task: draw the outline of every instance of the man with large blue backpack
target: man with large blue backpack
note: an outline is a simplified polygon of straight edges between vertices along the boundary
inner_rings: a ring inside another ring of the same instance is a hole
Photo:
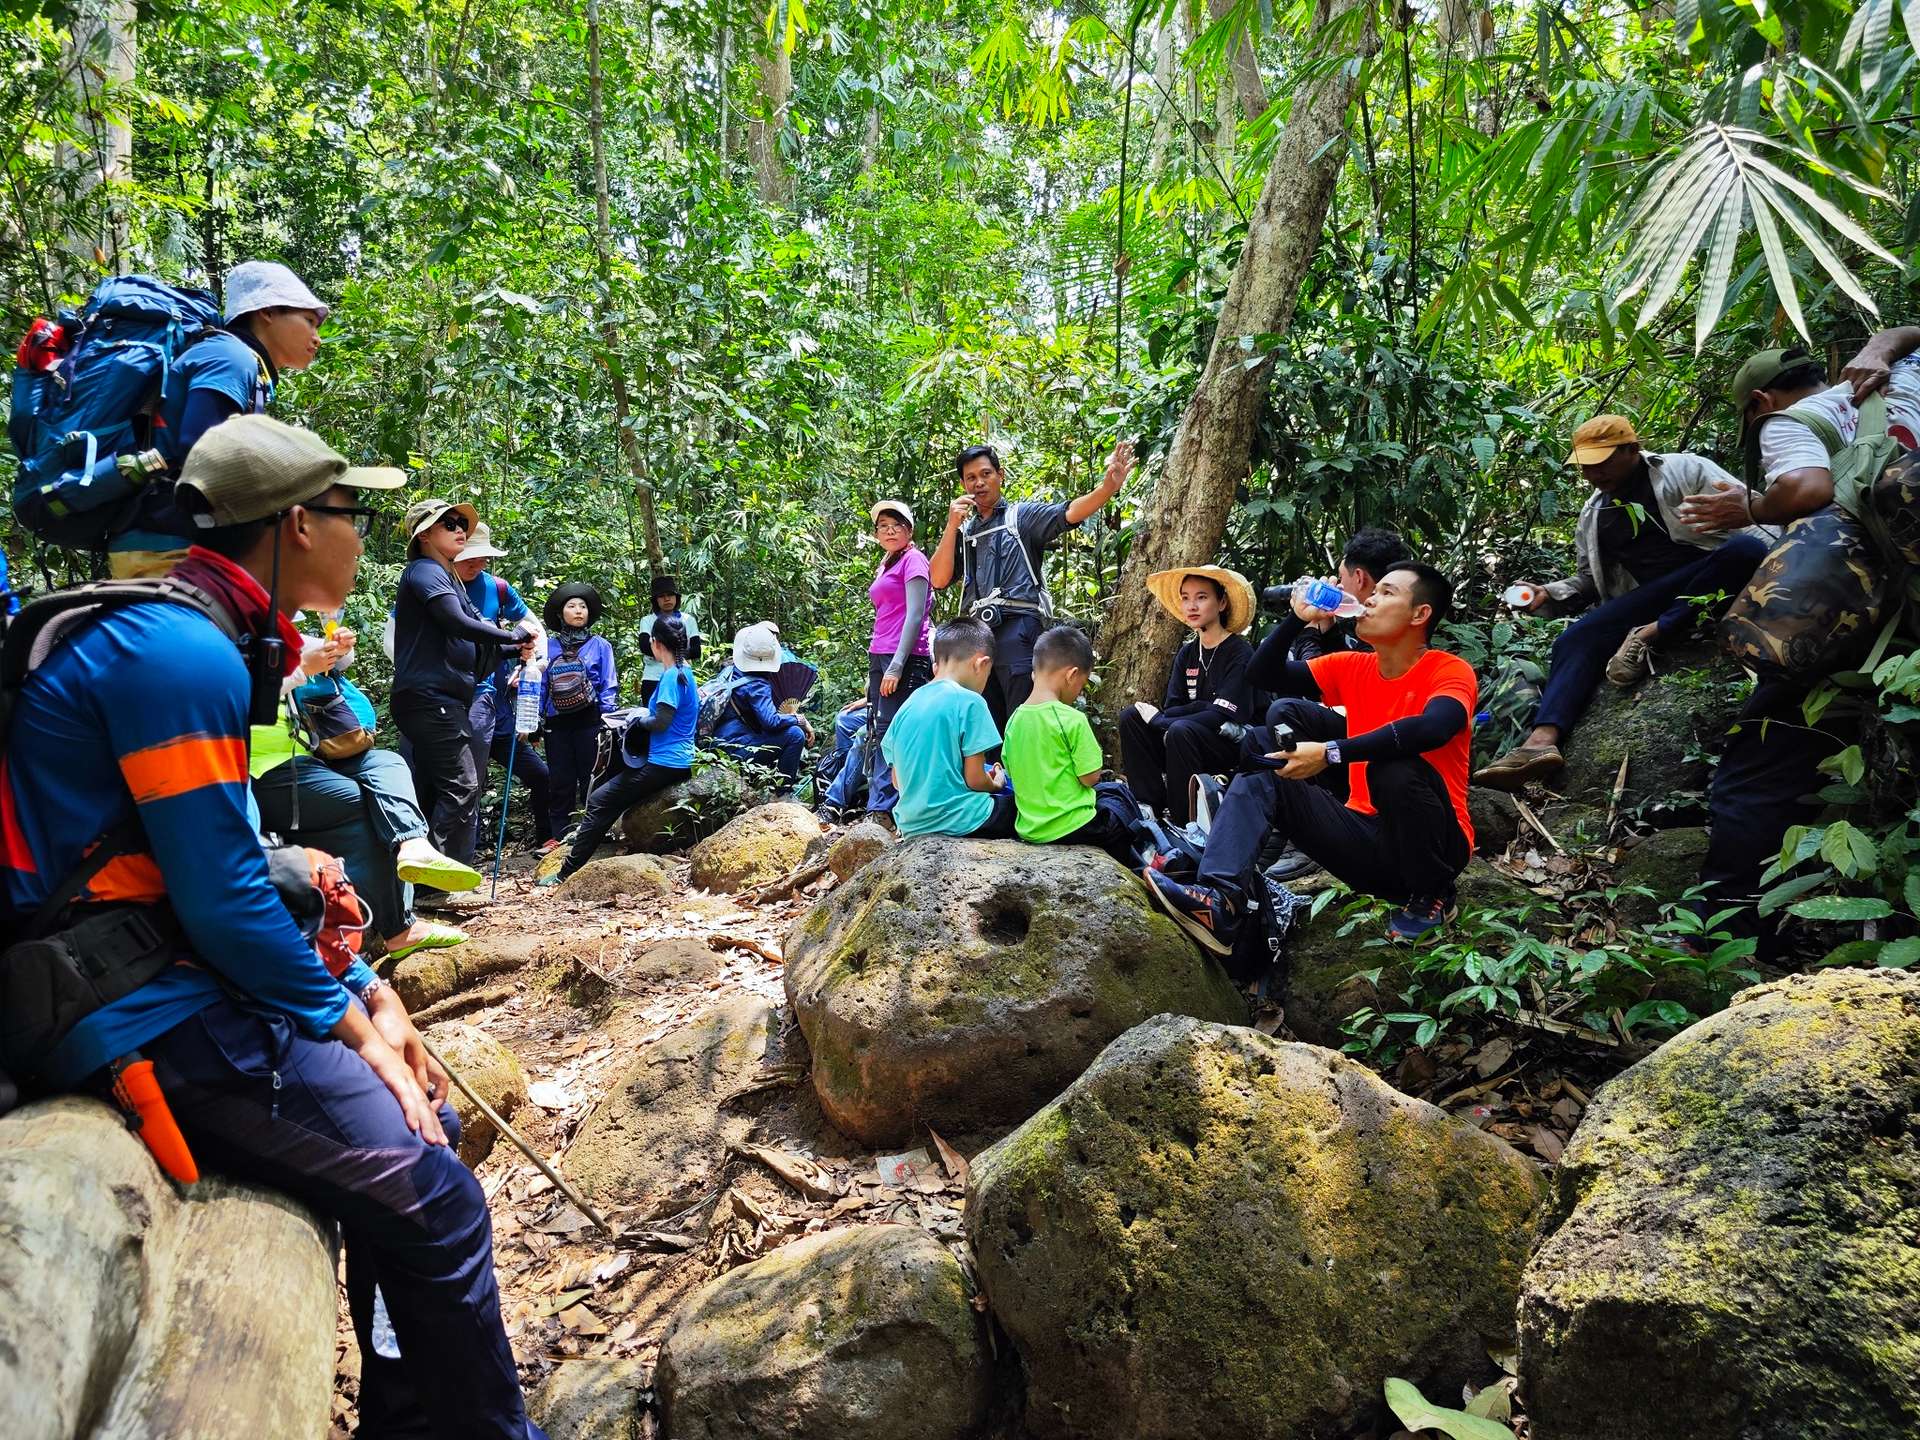
[[[191,544],[191,526],[173,504],[173,485],[187,454],[208,429],[237,414],[264,413],[281,372],[304,369],[314,358],[327,308],[288,267],[273,262],[248,261],[228,273],[224,312],[209,292],[175,287],[148,276],[112,276],[100,282],[80,314],[35,322],[18,353],[8,434],[21,461],[12,498],[21,525],[45,539],[76,549],[105,550],[116,578],[165,574]]]

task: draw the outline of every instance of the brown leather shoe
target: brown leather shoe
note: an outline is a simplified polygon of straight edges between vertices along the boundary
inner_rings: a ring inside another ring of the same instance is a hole
[[[1608,681],[1618,687],[1631,688],[1653,673],[1651,643],[1636,630],[1630,631],[1604,669]]]
[[[1545,780],[1565,769],[1565,760],[1556,744],[1542,746],[1521,745],[1499,757],[1471,776],[1471,784],[1489,789],[1517,791],[1534,780]]]

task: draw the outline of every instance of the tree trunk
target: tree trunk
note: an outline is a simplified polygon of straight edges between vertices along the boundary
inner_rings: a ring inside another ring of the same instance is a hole
[[[749,125],[748,145],[761,199],[765,204],[785,206],[792,201],[792,186],[779,152],[779,137],[786,123],[792,88],[791,57],[780,36],[763,41],[759,50],[758,73],[761,109]]]
[[[589,79],[589,120],[595,183],[595,252],[603,307],[600,334],[613,395],[619,446],[633,478],[632,498],[639,512],[647,556],[655,574],[666,570],[648,465],[636,433],[614,306],[611,255],[612,248],[606,148],[599,0],[587,0]]]
[[[1112,708],[1160,693],[1169,656],[1180,639],[1180,626],[1147,592],[1148,574],[1184,564],[1208,563],[1218,552],[1238,485],[1248,476],[1253,434],[1270,375],[1267,363],[1248,368],[1242,339],[1285,332],[1322,231],[1337,174],[1343,162],[1347,112],[1355,91],[1352,67],[1343,67],[1304,84],[1296,93],[1222,307],[1209,357],[1176,434],[1163,474],[1145,502],[1103,631],[1104,694]],[[1328,0],[1316,22],[1316,32],[1326,37],[1362,0]],[[1372,54],[1378,39],[1369,23],[1359,44],[1363,54]]]
[[[1253,120],[1265,112],[1270,102],[1265,90],[1251,36],[1243,30],[1233,54],[1231,67],[1234,92],[1246,120]],[[1210,0],[1210,15],[1216,21],[1234,7],[1235,0]]]
[[[121,274],[127,267],[126,213],[115,187],[131,179],[132,130],[118,112],[134,79],[136,63],[135,0],[83,0],[76,8],[64,59],[76,126],[90,137],[83,145],[60,144],[56,151],[56,166],[73,177],[63,284],[85,290],[84,278],[98,273],[102,267]]]
[[[283,1194],[206,1177],[183,1200],[117,1112],[94,1100],[65,1097],[26,1106],[0,1121],[0,1321],[0,1435],[80,1440],[150,1440],[156,1436],[314,1437],[326,1432],[333,1382],[337,1303],[333,1230]]]
[[[1177,81],[1175,70],[1175,40],[1173,24],[1161,24],[1156,31],[1153,72],[1156,82],[1153,95],[1155,116],[1146,171],[1149,185],[1157,183],[1163,175],[1170,141],[1180,129],[1182,122],[1173,98]]]

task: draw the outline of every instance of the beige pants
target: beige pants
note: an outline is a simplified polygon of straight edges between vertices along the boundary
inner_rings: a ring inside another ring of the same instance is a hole
[[[165,577],[187,554],[187,548],[167,550],[130,550],[110,552],[108,556],[111,577],[116,579]]]

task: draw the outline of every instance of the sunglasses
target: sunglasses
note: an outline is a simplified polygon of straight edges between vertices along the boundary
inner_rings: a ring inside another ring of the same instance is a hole
[[[375,511],[366,507],[311,504],[302,507],[309,511],[326,514],[345,516],[350,518],[356,535],[363,540],[369,536]]]
[[[440,520],[440,526],[448,531],[466,534],[469,530],[469,524],[464,517],[454,513],[449,513]]]

